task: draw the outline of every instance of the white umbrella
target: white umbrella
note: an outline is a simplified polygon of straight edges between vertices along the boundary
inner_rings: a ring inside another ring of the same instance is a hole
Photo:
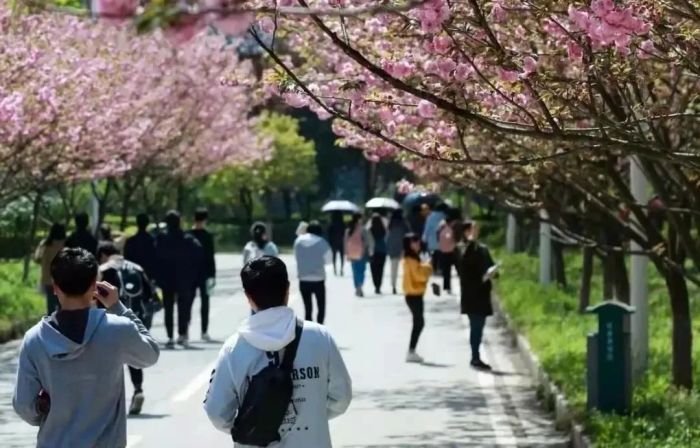
[[[381,197],[375,197],[367,202],[365,205],[366,208],[371,209],[399,209],[400,207],[399,203],[393,199],[389,198]]]
[[[355,213],[360,211],[359,207],[353,203],[349,201],[345,200],[332,200],[325,204],[322,208],[322,212],[334,212]]]

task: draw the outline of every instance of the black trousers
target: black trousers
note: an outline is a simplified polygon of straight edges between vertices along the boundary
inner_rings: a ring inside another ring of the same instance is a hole
[[[191,311],[196,290],[192,289],[173,290],[163,289],[163,301],[165,316],[165,323],[167,334],[169,339],[173,339],[174,321],[174,309],[175,303],[177,303],[178,313],[178,335],[183,336],[188,336],[188,329],[191,318]]]
[[[299,284],[300,291],[305,307],[306,312],[305,317],[306,321],[313,321],[313,296],[315,296],[318,308],[317,322],[323,324],[325,317],[326,294],[325,287],[325,281],[300,281]]]
[[[441,273],[443,277],[443,289],[446,291],[451,291],[451,281],[452,267],[456,265],[456,252],[439,252],[438,259],[440,266]]]
[[[209,313],[210,299],[209,292],[207,286],[207,279],[203,279],[197,286],[195,293],[198,289],[200,295],[201,303],[200,309],[201,323],[201,332],[204,334],[208,332],[209,318]]]
[[[436,250],[431,253],[431,263],[433,270],[433,275],[437,276],[440,272],[441,265],[440,260],[440,251]]]
[[[344,251],[344,246],[342,243],[336,246],[335,245],[331,247],[334,273],[337,275],[339,271],[342,274],[344,271],[345,256]],[[337,257],[339,257],[340,263],[340,271],[337,270]]]
[[[413,325],[410,339],[409,348],[410,351],[414,351],[417,345],[421,333],[425,325],[424,316],[424,301],[422,295],[406,295],[406,301],[413,318]]]
[[[386,253],[374,253],[370,259],[370,267],[373,283],[377,292],[379,292],[381,289],[383,279],[384,269],[386,261],[387,255]]]

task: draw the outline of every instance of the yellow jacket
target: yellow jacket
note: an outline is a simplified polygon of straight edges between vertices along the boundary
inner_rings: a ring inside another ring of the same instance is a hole
[[[432,266],[428,263],[422,263],[417,259],[405,257],[403,260],[403,289],[405,295],[423,295],[425,292],[429,278],[432,273]]]

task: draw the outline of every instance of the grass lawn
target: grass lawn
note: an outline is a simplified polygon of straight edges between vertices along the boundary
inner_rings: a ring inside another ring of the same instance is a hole
[[[596,318],[578,314],[578,292],[582,261],[580,255],[567,254],[567,278],[571,285],[563,290],[553,286],[543,287],[536,282],[539,262],[536,258],[523,254],[509,254],[495,250],[495,257],[503,263],[497,290],[503,306],[519,329],[527,337],[545,369],[570,401],[577,419],[584,422],[597,447],[683,447],[700,446],[700,396],[695,393],[689,395],[675,391],[670,385],[671,373],[671,327],[670,306],[663,281],[651,265],[649,271],[650,311],[650,367],[647,376],[635,389],[632,414],[628,416],[612,416],[586,412],[585,355],[587,334],[596,329]],[[700,306],[698,302],[698,289],[691,286],[691,307],[693,315],[694,355],[694,379],[696,385],[700,384]],[[602,283],[599,264],[596,262],[591,299],[594,304],[602,299]]]
[[[29,279],[27,283],[21,282],[22,266],[22,261],[0,261],[0,342],[22,335],[24,330],[37,321],[45,311],[45,301],[43,295],[39,293],[37,289],[39,270],[38,265],[32,265]]]

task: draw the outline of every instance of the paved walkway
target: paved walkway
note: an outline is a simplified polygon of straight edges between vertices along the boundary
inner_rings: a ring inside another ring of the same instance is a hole
[[[538,408],[533,387],[516,355],[509,346],[502,328],[491,320],[485,336],[484,357],[496,368],[493,373],[476,372],[468,366],[468,328],[459,313],[455,297],[436,298],[429,295],[426,300],[426,326],[417,350],[427,359],[424,365],[404,363],[411,323],[411,317],[402,297],[389,295],[359,299],[353,296],[350,275],[341,278],[329,276],[327,322],[339,345],[353,378],[354,400],[347,414],[331,421],[334,447],[381,448],[438,447],[566,447],[566,437],[554,430],[551,418]],[[146,371],[144,416],[129,419],[129,447],[208,448],[231,447],[230,439],[210,426],[200,406],[211,368],[221,342],[209,344],[196,342],[192,350],[163,351],[159,364]],[[211,335],[223,341],[248,313],[237,275],[240,264],[239,256],[220,255],[220,279],[212,306]],[[16,363],[16,342],[0,347],[0,448],[22,448],[34,446],[35,430],[17,419],[12,412],[10,401]],[[160,314],[153,331],[158,338],[165,339]],[[292,306],[301,313],[303,306],[297,292],[292,293]],[[195,317],[191,334],[197,339],[199,322]],[[293,291],[298,290],[294,280]]]

